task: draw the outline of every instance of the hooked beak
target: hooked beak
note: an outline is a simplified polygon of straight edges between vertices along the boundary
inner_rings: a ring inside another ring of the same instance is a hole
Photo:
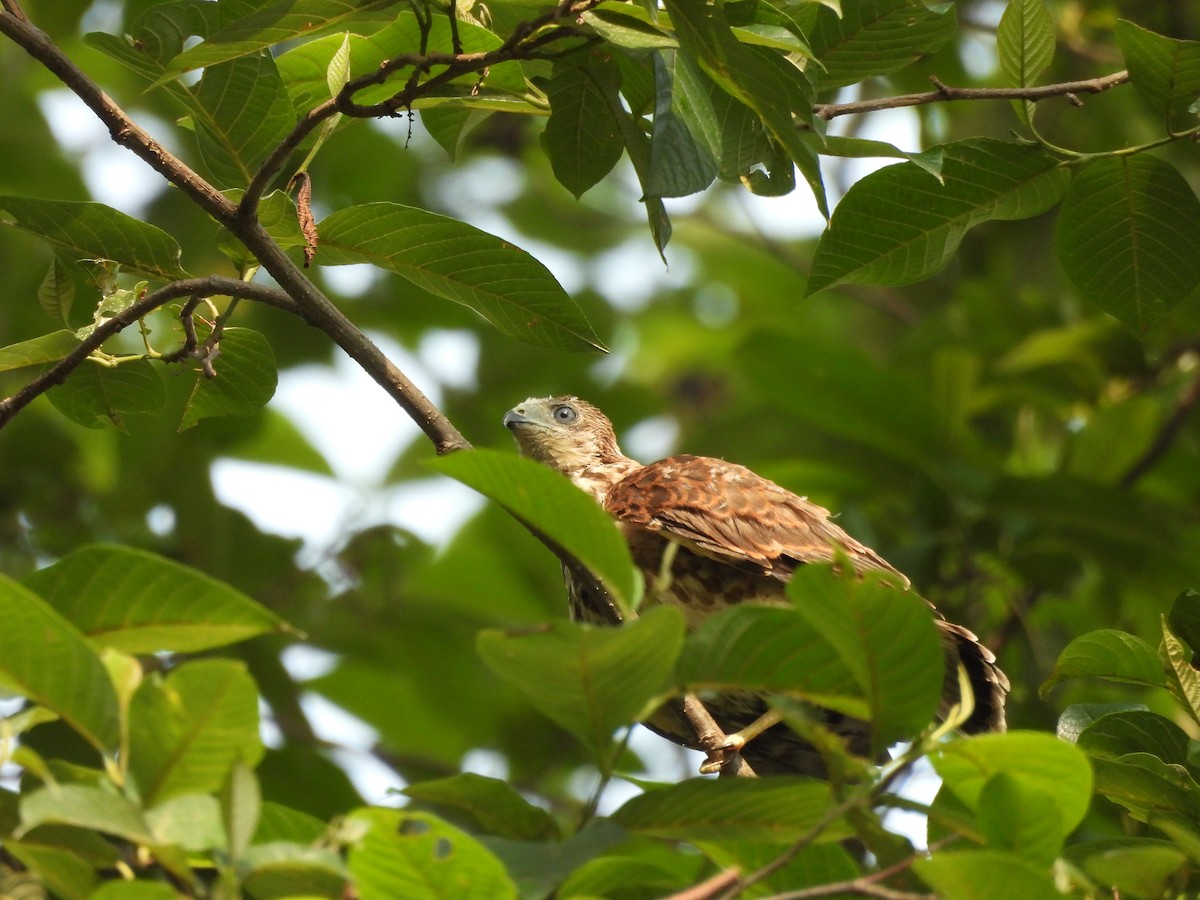
[[[504,414],[503,421],[503,425],[511,430],[515,429],[518,425],[531,424],[533,422],[517,409],[511,409]]]

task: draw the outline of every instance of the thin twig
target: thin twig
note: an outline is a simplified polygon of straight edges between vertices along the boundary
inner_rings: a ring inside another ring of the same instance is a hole
[[[663,900],[709,900],[720,897],[731,886],[737,882],[741,871],[735,867],[723,871],[694,886],[668,896]]]
[[[963,88],[947,86],[933,78],[936,88],[932,91],[837,104],[815,104],[813,114],[827,121],[839,116],[959,100],[1027,100],[1035,102],[1054,97],[1100,93],[1127,82],[1129,78],[1128,71],[1123,70],[1112,74],[1092,79],[1025,88]]]
[[[1173,412],[1162,425],[1151,444],[1137,460],[1131,465],[1120,479],[1119,486],[1125,489],[1132,488],[1171,448],[1200,399],[1200,370],[1197,375],[1178,397]]]
[[[149,293],[98,326],[67,355],[12,396],[0,401],[0,428],[37,397],[52,387],[65,381],[71,372],[81,364],[108,339],[156,309],[171,301],[185,296],[200,297],[223,294],[243,297],[265,303],[292,312],[296,312],[296,306],[287,294],[277,289],[218,276],[209,276],[205,278],[181,279]]]

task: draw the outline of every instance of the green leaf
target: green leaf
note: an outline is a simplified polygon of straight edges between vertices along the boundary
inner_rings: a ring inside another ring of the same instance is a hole
[[[260,785],[254,771],[244,758],[239,758],[235,762],[221,791],[221,816],[230,853],[235,860],[245,855],[258,828],[262,809],[262,798]]]
[[[727,22],[723,5],[711,5],[693,0],[667,0],[666,7],[676,28],[681,48],[698,60],[706,73],[731,97],[753,110],[772,139],[800,170],[809,184],[822,214],[828,216],[828,205],[816,156],[799,135],[795,120],[812,121],[812,88],[803,72],[773,51],[740,43]]]
[[[621,75],[615,63],[589,57],[569,56],[555,61],[547,93],[552,111],[542,135],[542,144],[558,181],[578,198],[611,171],[621,157],[624,148],[620,128],[613,111]]]
[[[1167,619],[1167,623],[1171,632],[1177,637],[1185,641],[1194,653],[1200,652],[1200,592],[1190,589],[1180,592],[1173,603]]]
[[[54,712],[95,747],[103,751],[115,748],[119,735],[117,697],[103,664],[80,632],[47,603],[28,589],[0,575],[0,644],[0,687],[18,694]]]
[[[742,689],[785,693],[860,719],[869,719],[870,710],[855,671],[840,658],[836,647],[825,640],[809,620],[793,610],[740,604],[707,617],[687,640],[676,671],[676,680],[696,691]]]
[[[1065,836],[1062,819],[1055,797],[1004,772],[1000,772],[985,783],[979,795],[977,821],[986,836],[990,848],[1007,851],[1044,866],[1050,866],[1061,852]]]
[[[41,825],[52,824],[71,825],[112,835],[143,845],[155,843],[155,838],[138,808],[124,796],[109,788],[70,784],[62,784],[38,789],[23,797],[21,803],[22,825],[18,832],[18,837]]]
[[[1091,797],[1092,778],[1087,759],[1079,749],[1049,734],[1025,731],[1012,731],[1001,734],[991,734],[959,739],[946,744],[932,757],[932,761],[945,786],[970,808],[978,809],[985,784],[998,773],[1006,773],[1025,786],[1037,789],[1052,797],[1061,815],[1064,833],[1069,833],[1079,824],[1087,810]]]
[[[838,283],[904,284],[924,279],[942,269],[955,253],[966,231],[986,221],[1023,219],[1042,213],[1060,199],[1070,178],[1054,156],[1036,147],[987,139],[975,139],[942,146],[943,164],[940,181],[912,162],[885,167],[856,182],[837,206],[829,227],[819,241],[808,286],[809,295]]]
[[[144,803],[149,806],[182,795],[219,791],[239,760],[254,765],[262,754],[259,732],[257,687],[241,662],[219,658],[187,662],[163,678],[154,675],[146,679],[135,695],[129,711],[129,766]]]
[[[1130,326],[1143,331],[1163,317],[1200,284],[1200,203],[1182,175],[1170,164],[1144,153],[1132,157],[1106,158],[1087,163],[1074,177],[1062,207],[1055,235],[1059,260],[1081,295]]]
[[[1161,715],[1145,710],[1117,711],[1100,718],[1080,733],[1076,744],[1092,757],[1116,759],[1131,753],[1150,753],[1168,764],[1184,766],[1188,764],[1188,736],[1182,729]]]
[[[295,112],[270,54],[259,53],[206,68],[195,94],[197,103],[208,115],[194,117],[196,134],[201,155],[219,187],[245,186],[253,177],[259,163],[284,139],[295,124]]]
[[[0,222],[36,235],[77,258],[104,259],[120,263],[123,268],[163,279],[172,279],[187,276],[179,264],[180,248],[173,238],[159,228],[142,222],[101,203],[53,200],[0,195]]]
[[[351,821],[368,827],[367,833],[349,852],[349,868],[362,900],[390,900],[401,897],[411,900],[442,900],[449,897],[486,900],[504,900],[517,897],[516,888],[499,860],[474,838],[429,814],[377,808],[360,810],[350,815]]]
[[[880,752],[900,738],[911,737],[932,721],[941,697],[946,670],[938,630],[928,605],[912,591],[901,589],[892,578],[866,573],[860,577],[819,566],[803,566],[796,572],[787,588],[796,610],[814,626],[856,676],[870,709],[874,749]]]
[[[96,645],[134,654],[148,654],[162,651],[197,652],[241,641],[269,631],[282,631],[286,626],[279,617],[228,585],[187,566],[141,550],[115,545],[83,546],[52,565],[31,574],[24,580],[27,587],[40,595]]]
[[[179,894],[166,883],[146,881],[126,881],[122,880],[106,882],[93,892],[88,895],[88,900],[177,900]]]
[[[808,35],[812,56],[822,65],[817,78],[822,89],[849,85],[896,71],[937,50],[955,35],[956,21],[953,3],[928,7],[916,0],[846,0],[839,15],[830,8],[814,8],[815,23]]]
[[[224,851],[228,850],[228,840],[223,826],[220,807],[215,797],[206,793],[190,793],[175,796],[156,804],[153,808],[146,810],[145,816],[158,845],[178,848],[193,853],[201,853],[217,849]]]
[[[649,610],[639,618],[615,628],[599,628],[560,621],[541,629],[512,634],[488,629],[478,634],[476,650],[490,669],[523,692],[535,707],[598,753],[606,753],[611,746],[613,733],[620,726],[631,724],[650,711],[651,702],[661,698],[683,640],[684,623],[679,611],[661,607]]]
[[[420,46],[422,25],[410,11],[403,11],[389,24],[369,34],[338,33],[299,44],[276,59],[278,69],[296,110],[302,113],[330,98],[329,72],[344,44],[348,45],[348,76],[354,78],[376,71],[382,61],[407,53]],[[447,103],[460,106],[533,110],[523,98],[528,88],[520,63],[512,61],[491,66],[486,73],[468,73],[414,102],[413,108],[421,110]],[[465,53],[482,53],[499,48],[502,38],[484,28],[460,19],[457,23],[458,37]],[[449,52],[452,42],[448,16],[435,16],[423,23],[428,32],[427,46]],[[396,81],[390,81],[355,92],[355,101],[364,104],[382,101],[397,91]]]
[[[1167,130],[1194,127],[1197,123],[1193,106],[1200,97],[1200,42],[1174,39],[1155,33],[1126,20],[1118,20],[1114,28],[1114,37],[1125,59],[1130,76],[1130,82],[1151,110],[1162,117]]]
[[[395,272],[430,293],[472,308],[505,335],[524,341],[563,350],[604,350],[578,306],[540,262],[510,243],[451,218],[394,203],[378,202],[342,209],[325,218],[319,225],[321,241],[317,262],[334,265],[367,262]]]
[[[1098,756],[1091,759],[1097,793],[1131,811],[1135,818],[1145,821],[1152,815],[1164,812],[1182,814],[1194,823],[1200,815],[1200,787],[1187,768],[1177,765],[1170,765],[1147,752],[1125,754],[1114,759]]]
[[[337,852],[331,848],[284,842],[267,843],[250,847],[243,859],[239,870],[247,872],[241,884],[247,894],[257,900],[292,900],[297,897],[342,900],[347,892],[347,870]]]
[[[1032,86],[1052,61],[1055,47],[1055,26],[1042,0],[1010,0],[1000,20],[996,38],[1000,67],[1009,85],[1019,87]],[[1035,105],[1030,101],[1016,100],[1013,105],[1027,126],[1031,121]]]
[[[13,856],[22,866],[35,875],[43,886],[66,900],[81,900],[92,897],[91,889],[97,881],[94,867],[72,852],[35,843],[26,844],[17,841],[5,840],[5,851]],[[33,895],[34,900],[39,900],[45,894],[41,891]]]
[[[623,15],[625,4],[604,6],[584,12],[581,18],[609,44],[634,50],[661,49],[672,49],[678,47],[678,42],[674,37],[631,15]]]
[[[532,528],[576,559],[595,575],[613,596],[619,610],[626,611],[637,608],[643,589],[641,574],[634,568],[627,544],[613,521],[593,499],[558,473],[533,461],[495,451],[479,449],[445,456],[428,462],[430,467],[465,484],[495,501],[526,526]]]
[[[799,568],[787,589],[795,607],[790,609],[750,606],[725,610],[706,619],[687,642],[677,670],[677,679],[698,690],[751,689],[786,693],[873,723],[873,742],[877,750],[917,733],[934,718],[941,695],[946,668],[931,610],[917,595],[871,577],[861,581],[853,574],[838,575],[828,566],[810,565]]]
[[[1103,717],[1117,713],[1148,710],[1147,705],[1139,703],[1116,702],[1114,703],[1096,703],[1074,704],[1070,706],[1060,715],[1056,728],[1057,735],[1060,739],[1073,743],[1078,741],[1079,735],[1088,727]]]
[[[941,147],[935,147],[925,151],[917,152],[904,151],[887,142],[860,138],[831,135],[806,135],[805,137],[822,155],[850,158],[890,158],[907,160],[940,180],[945,153]]]
[[[818,780],[779,776],[763,779],[692,779],[645,793],[626,802],[611,818],[629,831],[668,840],[724,842],[730,840],[749,842],[790,843],[808,834],[826,815],[831,799],[829,785]],[[845,821],[837,821],[820,834],[819,840],[835,840],[847,836]]]
[[[1039,690],[1044,698],[1058,682],[1079,677],[1099,677],[1115,681],[1161,687],[1165,687],[1166,683],[1162,665],[1154,648],[1136,636],[1112,629],[1094,631],[1073,640],[1062,652],[1053,670]]]
[[[1010,900],[1016,896],[1026,900],[1061,900],[1062,895],[1058,890],[1047,866],[1036,864],[1015,854],[989,850],[958,850],[953,852],[943,852],[926,859],[918,859],[913,866],[914,871],[941,896],[952,897],[956,900]]]
[[[196,383],[185,407],[179,428],[182,432],[208,417],[249,415],[259,411],[273,396],[278,383],[278,374],[271,346],[262,333],[251,329],[234,327],[224,329],[219,346],[219,355],[214,356],[213,369],[217,376],[209,379],[202,370],[196,372]]]
[[[1169,842],[1158,840],[1129,838],[1099,842],[1074,849],[1078,852],[1086,847],[1090,852],[1082,858],[1082,869],[1094,880],[1114,888],[1114,895],[1141,897],[1168,896],[1175,893],[1171,883],[1175,874],[1187,861],[1187,856]]]
[[[720,131],[704,80],[688,59],[672,51],[663,51],[652,54],[656,88],[656,95],[650,146],[649,172],[646,187],[651,194],[662,197],[682,197],[704,190],[715,180],[720,168],[718,158],[721,152]]]
[[[219,63],[254,53],[292,38],[330,27],[360,12],[366,6],[359,0],[281,0],[261,6],[255,4],[248,15],[222,26],[205,41],[181,53],[171,61],[164,78],[171,78],[194,69],[212,67]],[[368,6],[388,6],[389,2],[375,2]]]
[[[1168,675],[1168,683],[1172,692],[1196,722],[1200,722],[1200,672],[1192,665],[1195,658],[1189,648],[1170,631],[1165,615],[1161,623],[1163,637],[1159,656],[1165,664]]]
[[[65,325],[69,325],[69,317],[75,291],[75,285],[65,265],[55,256],[38,290],[38,300],[44,311],[53,319],[59,320]]]
[[[422,782],[405,787],[403,793],[417,801],[452,808],[471,817],[483,833],[518,840],[541,841],[554,840],[559,837],[559,829],[552,817],[544,810],[531,804],[506,782],[470,773],[462,773],[450,777]]]
[[[13,370],[60,360],[65,357],[81,343],[72,331],[60,330],[39,337],[0,348],[0,372]]]
[[[166,391],[159,373],[149,360],[141,359],[126,362],[113,366],[87,361],[74,370],[65,382],[51,389],[47,396],[57,409],[73,421],[90,428],[99,428],[109,422],[121,431],[125,430],[125,416],[129,414],[154,413],[162,410],[166,402]]]

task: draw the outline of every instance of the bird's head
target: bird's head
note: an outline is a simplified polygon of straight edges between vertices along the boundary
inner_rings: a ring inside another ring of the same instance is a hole
[[[568,475],[574,475],[590,467],[626,460],[619,449],[612,424],[599,409],[573,396],[560,396],[545,398],[529,398],[504,414],[503,424],[513,433],[522,455],[540,462]]]

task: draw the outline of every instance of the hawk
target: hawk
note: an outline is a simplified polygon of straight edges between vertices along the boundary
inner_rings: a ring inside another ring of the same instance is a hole
[[[590,495],[618,522],[649,589],[657,586],[666,548],[673,544],[669,581],[660,600],[681,609],[690,629],[716,611],[741,602],[786,603],[785,587],[798,565],[848,560],[857,571],[871,570],[889,573],[908,585],[908,579],[872,549],[855,540],[830,519],[830,512],[740,465],[709,457],[678,455],[645,466],[621,453],[611,422],[598,408],[573,396],[528,399],[506,413],[502,422],[513,433],[522,454],[560,472]],[[961,727],[966,734],[1005,730],[1004,703],[1010,684],[991,653],[969,630],[938,617],[937,621],[947,664],[943,703],[946,708],[959,700],[959,665],[967,673],[974,696],[974,711]],[[787,773],[822,775],[825,769],[817,752],[784,724],[777,722],[744,746],[742,754],[758,774]],[[761,696],[732,692],[704,700],[717,724],[729,734],[751,727],[769,710]],[[597,624],[612,624],[615,615],[607,601],[564,566],[572,619]],[[867,723],[823,710],[823,724],[844,738],[852,751],[865,756],[871,749]],[[664,707],[645,725],[678,743],[694,746],[695,735],[688,725]]]

